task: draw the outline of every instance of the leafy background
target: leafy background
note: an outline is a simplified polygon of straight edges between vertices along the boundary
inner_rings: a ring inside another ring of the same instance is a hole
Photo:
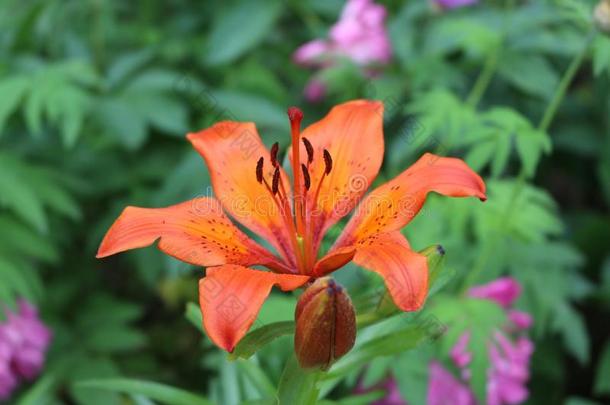
[[[284,392],[299,377],[290,361],[290,336],[277,339],[246,360],[230,361],[201,334],[198,310],[192,304],[201,270],[179,263],[150,248],[99,261],[93,258],[102,235],[125,205],[164,206],[210,192],[206,169],[183,135],[221,119],[254,120],[266,143],[288,143],[287,105],[302,105],[309,123],[323,115],[333,104],[359,96],[385,101],[386,156],[380,181],[393,177],[425,151],[462,157],[486,178],[490,197],[486,204],[431,197],[418,218],[404,231],[417,249],[441,242],[448,253],[438,287],[421,315],[404,315],[360,331],[357,349],[335,366],[318,387],[329,403],[368,403],[378,392],[358,399],[351,394],[359,375],[370,385],[394,371],[404,397],[421,404],[426,390],[426,363],[439,353],[446,353],[460,328],[472,327],[483,348],[487,331],[503,322],[495,307],[476,304],[458,297],[465,287],[510,273],[525,286],[518,307],[533,314],[536,350],[532,363],[531,404],[599,404],[610,401],[610,38],[592,34],[591,0],[485,1],[479,6],[440,14],[426,0],[382,1],[389,11],[388,25],[394,52],[393,62],[371,80],[345,61],[324,73],[330,87],[324,103],[308,104],[301,91],[312,73],[291,63],[291,53],[304,41],[324,36],[344,5],[339,0],[235,0],[231,1],[3,0],[0,6],[0,302],[10,307],[18,296],[34,301],[55,333],[44,374],[14,396],[15,403],[86,404],[152,403],[273,403],[281,373]],[[357,299],[379,291],[379,279],[351,266],[337,275]],[[291,320],[295,299],[277,293],[264,307],[256,326]],[[416,326],[423,315],[452,326],[451,333],[426,345]],[[544,116],[570,63],[582,55],[555,116]],[[480,395],[487,365],[483,360],[476,362],[473,379]]]

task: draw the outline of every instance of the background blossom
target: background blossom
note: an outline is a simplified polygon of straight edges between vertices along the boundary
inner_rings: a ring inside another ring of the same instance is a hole
[[[382,65],[387,63],[391,60],[392,52],[390,40],[385,25],[387,12],[384,6],[377,4],[372,0],[348,0],[338,20],[330,29],[328,39],[315,39],[300,46],[293,54],[293,61],[301,66],[317,68],[322,70],[327,69],[346,59],[363,68],[367,75],[373,74],[375,65]],[[313,77],[306,86],[305,97],[312,102],[321,101],[326,91],[327,84],[324,83],[323,72]]]
[[[51,333],[39,318],[36,308],[24,300],[18,302],[18,311],[5,310],[6,320],[0,324],[0,399],[8,398],[21,380],[30,381],[39,374],[44,364],[45,354],[51,339]]]
[[[523,334],[532,325],[532,320],[529,314],[511,309],[521,292],[521,286],[515,279],[508,277],[503,277],[489,283],[471,288],[468,293],[470,297],[492,301],[501,306],[506,313],[509,322],[503,330],[496,330],[490,338],[488,345],[488,353],[490,364],[487,376],[487,405],[512,405],[519,404],[526,400],[528,396],[527,383],[530,377],[529,368],[530,359],[534,349],[533,342]],[[470,332],[468,331],[461,335],[450,352],[451,361],[460,372],[461,383],[456,382],[448,372],[438,369],[439,365],[431,365],[431,379],[429,387],[429,398],[450,398],[457,393],[461,393],[462,384],[467,384],[472,376],[468,366],[472,360],[472,355],[469,350]],[[463,396],[463,404],[475,404],[474,399],[468,400],[468,396]],[[450,380],[444,385],[434,379],[446,378]],[[444,402],[435,402],[439,404]]]

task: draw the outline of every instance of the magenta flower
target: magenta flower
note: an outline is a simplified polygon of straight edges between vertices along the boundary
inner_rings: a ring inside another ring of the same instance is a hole
[[[516,405],[525,401],[529,394],[526,385],[530,376],[529,365],[534,346],[531,340],[523,334],[532,324],[531,315],[511,308],[521,292],[521,286],[517,281],[509,277],[504,277],[484,285],[471,288],[469,292],[470,297],[494,301],[506,311],[508,322],[501,330],[496,330],[488,341],[488,354],[491,366],[487,369],[486,405]],[[469,350],[471,331],[465,331],[450,350],[449,356],[452,364],[458,370],[457,377],[438,362],[433,360],[429,366],[429,376],[427,396],[427,405],[477,405],[477,401],[470,386],[472,354]],[[407,404],[401,398],[394,379],[390,377],[378,385],[366,390],[359,385],[356,392],[367,392],[373,389],[385,388],[389,395],[375,404],[382,405]]]
[[[479,1],[477,0],[434,0],[434,3],[442,9],[449,9],[458,8],[471,5],[476,3]]]
[[[506,309],[511,306],[521,293],[521,287],[517,281],[509,277],[503,277],[484,285],[473,287],[469,290],[469,296],[475,298],[487,299],[495,302]]]
[[[470,297],[489,300],[498,304],[506,311],[509,322],[503,329],[495,331],[488,344],[488,352],[490,367],[487,371],[487,405],[514,405],[522,403],[528,398],[527,382],[529,378],[529,362],[534,349],[532,341],[521,334],[532,325],[532,317],[528,314],[511,308],[521,292],[521,287],[517,281],[509,277],[504,277],[484,285],[471,288],[469,292]],[[428,405],[443,405],[447,404],[466,405],[476,405],[476,400],[469,386],[471,375],[470,364],[472,360],[472,354],[468,349],[471,334],[468,330],[460,336],[450,351],[450,359],[459,372],[459,379],[435,361],[430,364],[430,376],[428,390]]]
[[[476,401],[469,387],[465,384],[457,379],[438,362],[431,362],[429,369],[430,374],[427,398],[427,405],[475,405]]]
[[[324,67],[332,64],[338,58],[347,58],[361,66],[366,66],[376,63],[384,64],[391,60],[391,45],[385,27],[386,11],[384,6],[376,4],[371,0],[348,0],[337,23],[330,28],[329,40],[316,39],[305,44],[296,50],[293,56],[295,63],[310,67]]]
[[[293,56],[294,62],[302,66],[324,69],[332,66],[342,59],[347,59],[362,67],[367,75],[373,75],[372,67],[377,64],[385,64],[390,61],[392,53],[391,46],[385,26],[386,10],[382,5],[376,4],[371,0],[348,0],[342,12],[339,20],[331,27],[328,39],[316,39],[304,44],[296,50]],[[307,85],[305,97],[309,100],[317,101],[324,96],[326,87],[320,78],[315,78]]]
[[[39,374],[43,366],[45,354],[51,339],[51,333],[38,317],[37,309],[22,299],[18,304],[18,313],[6,310],[6,321],[0,325],[0,400],[8,398],[20,380],[31,380]]]
[[[529,378],[529,360],[533,351],[533,344],[529,339],[522,337],[513,342],[500,332],[496,332],[495,338],[497,345],[490,345],[489,352],[491,363],[491,368],[489,372],[487,388],[487,405],[519,404],[527,399],[528,395],[528,391],[525,384]]]

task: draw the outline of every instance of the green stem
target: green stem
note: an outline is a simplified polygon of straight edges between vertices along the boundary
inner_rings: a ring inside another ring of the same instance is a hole
[[[538,129],[543,132],[547,131],[566,93],[569,86],[584,60],[595,37],[597,32],[596,30],[592,30],[588,35],[581,50],[573,60],[564,75],[556,90],[556,91],[543,116],[538,126]]]
[[[482,98],[494,75],[498,62],[501,45],[500,43],[495,50],[490,53],[485,62],[483,68],[467,98],[466,103],[473,108],[475,108]]]
[[[505,211],[502,216],[500,226],[498,231],[488,242],[479,256],[471,272],[468,273],[462,286],[462,294],[466,293],[468,289],[476,280],[487,264],[493,253],[497,242],[501,235],[505,233],[507,227],[517,206],[516,202],[525,188],[527,176],[523,168],[522,168],[517,178]],[[587,37],[581,50],[572,61],[563,76],[537,127],[537,129],[543,132],[547,131],[554,118],[561,103],[565,97],[568,87],[573,80],[584,60],[596,35],[596,31],[592,31]]]
[[[489,54],[486,59],[483,68],[466,100],[467,105],[475,109],[489,86],[497,68],[503,46],[510,24],[510,20],[511,12],[514,7],[515,0],[506,0],[505,9],[502,28],[498,42],[493,50]]]

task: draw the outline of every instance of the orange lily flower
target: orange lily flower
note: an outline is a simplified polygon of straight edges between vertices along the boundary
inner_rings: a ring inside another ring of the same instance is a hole
[[[108,231],[98,251],[97,258],[136,248],[148,246],[158,240],[158,248],[177,259],[207,268],[205,277],[200,280],[200,302],[205,330],[216,345],[230,352],[250,328],[272,287],[277,284],[284,291],[294,290],[334,271],[351,261],[381,276],[397,306],[404,311],[415,311],[423,305],[428,289],[428,272],[426,258],[412,250],[400,231],[420,210],[429,191],[455,197],[475,196],[485,201],[485,184],[462,160],[426,154],[401,174],[364,196],[380,169],[384,151],[383,128],[383,104],[377,101],[357,100],[336,106],[321,120],[301,131],[302,111],[293,107],[288,110],[291,127],[292,146],[289,152],[293,184],[279,162],[277,143],[269,150],[264,146],[253,123],[224,121],[187,137],[206,162],[209,169],[216,198],[203,197],[165,208],[127,207]],[[321,242],[327,230],[355,209],[354,213],[337,241],[326,255],[319,257]],[[266,240],[278,254],[273,253],[251,239],[230,221],[226,214]],[[251,266],[264,266],[269,272]]]

